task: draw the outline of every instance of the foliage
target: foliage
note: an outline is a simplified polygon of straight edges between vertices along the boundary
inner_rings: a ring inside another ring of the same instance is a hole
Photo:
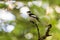
[[[37,31],[35,25],[32,24],[32,23],[30,23],[29,21],[22,18],[20,15],[19,10],[18,9],[14,9],[10,11],[16,16],[16,21],[15,21],[16,23],[15,29],[11,33],[6,33],[6,32],[0,32],[0,40],[37,40],[38,38],[37,38]],[[52,15],[56,16],[54,18],[51,17],[51,15],[48,14],[48,16],[49,18],[45,17],[46,16],[46,9],[43,8],[42,7],[38,7],[38,6],[34,5],[30,7],[30,9],[32,11],[32,13],[34,13],[34,14],[38,15],[39,18],[40,18],[40,20],[41,21],[38,26],[39,26],[40,32],[42,37],[45,34],[46,31],[46,28],[47,26],[45,25],[52,24],[52,27],[50,33],[48,34],[53,35],[52,36],[48,38],[47,36],[46,40],[60,40],[60,29],[58,29],[56,26],[57,25],[60,19],[60,14],[59,14],[55,10],[54,13]],[[60,1],[59,0],[42,0],[43,2],[48,2],[51,8],[52,7],[52,5],[60,5],[60,3],[59,3]],[[28,39],[24,37],[26,34],[31,33],[33,34],[33,38],[32,39]],[[6,5],[5,4],[0,4],[0,8],[6,7]],[[26,1],[24,2],[26,4],[28,1]],[[57,19],[59,19],[57,20]],[[23,1],[22,1],[23,2]]]

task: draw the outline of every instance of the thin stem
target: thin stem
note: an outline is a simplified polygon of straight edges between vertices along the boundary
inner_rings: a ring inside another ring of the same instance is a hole
[[[45,39],[49,36],[52,36],[50,35],[49,34],[50,30],[52,26],[50,23],[48,26],[47,32],[46,30],[46,34],[41,38]]]
[[[40,40],[40,34],[39,29],[37,24],[32,21],[29,21],[32,23],[36,26],[38,35],[38,40]]]
[[[37,24],[32,21],[29,21],[32,23],[36,26],[38,35],[38,40],[43,40],[47,38],[48,36],[52,36],[50,35],[49,34],[50,30],[52,26],[50,23],[48,26],[48,28],[44,36],[42,37],[40,37],[40,34],[39,29]]]
[[[37,29],[38,36],[38,40],[40,40],[40,35],[39,28],[37,24],[35,24]]]

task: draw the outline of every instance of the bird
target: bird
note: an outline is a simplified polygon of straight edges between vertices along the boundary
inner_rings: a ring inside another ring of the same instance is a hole
[[[24,6],[20,8],[20,12],[21,14],[20,15],[25,19],[31,19],[29,20],[34,26],[35,24],[36,29],[37,27],[38,36],[38,40],[40,40],[40,33],[38,25],[35,20],[38,20],[36,21],[41,22],[39,21],[39,17],[38,17],[34,14],[32,13],[28,6]]]
[[[35,19],[39,22],[40,22],[38,17],[30,11],[27,11],[27,12],[30,18],[31,17]]]
[[[34,23],[34,20],[38,20],[36,21],[40,22],[39,19],[39,17],[32,13],[28,6],[24,6],[20,8],[20,12],[21,14],[20,15],[25,19],[30,19],[30,22]]]

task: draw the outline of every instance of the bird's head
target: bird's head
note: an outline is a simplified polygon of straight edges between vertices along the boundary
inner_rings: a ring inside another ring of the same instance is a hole
[[[27,11],[28,15],[29,14],[33,13],[31,11]]]
[[[20,13],[24,13],[22,14],[27,13],[25,14],[30,13],[30,9],[26,6],[24,6],[20,8]]]

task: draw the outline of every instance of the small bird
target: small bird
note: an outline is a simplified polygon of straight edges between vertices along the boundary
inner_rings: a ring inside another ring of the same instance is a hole
[[[30,11],[29,7],[25,6],[24,6],[20,8],[20,12],[22,17],[26,19],[29,18],[27,19],[31,19],[29,21],[33,24],[34,24],[37,29],[38,35],[38,40],[40,40],[40,33],[38,25],[35,21],[36,19],[39,23],[40,22],[38,17]]]
[[[25,6],[24,6],[20,8],[20,12],[22,17],[26,19],[28,19],[26,18],[30,19],[30,20],[32,23],[34,19],[38,21],[39,22],[40,22],[38,17],[30,11],[29,7]],[[31,21],[31,19],[32,19],[32,20]]]
[[[27,11],[27,12],[30,18],[31,17],[35,19],[39,22],[40,22],[38,17],[30,11]]]

